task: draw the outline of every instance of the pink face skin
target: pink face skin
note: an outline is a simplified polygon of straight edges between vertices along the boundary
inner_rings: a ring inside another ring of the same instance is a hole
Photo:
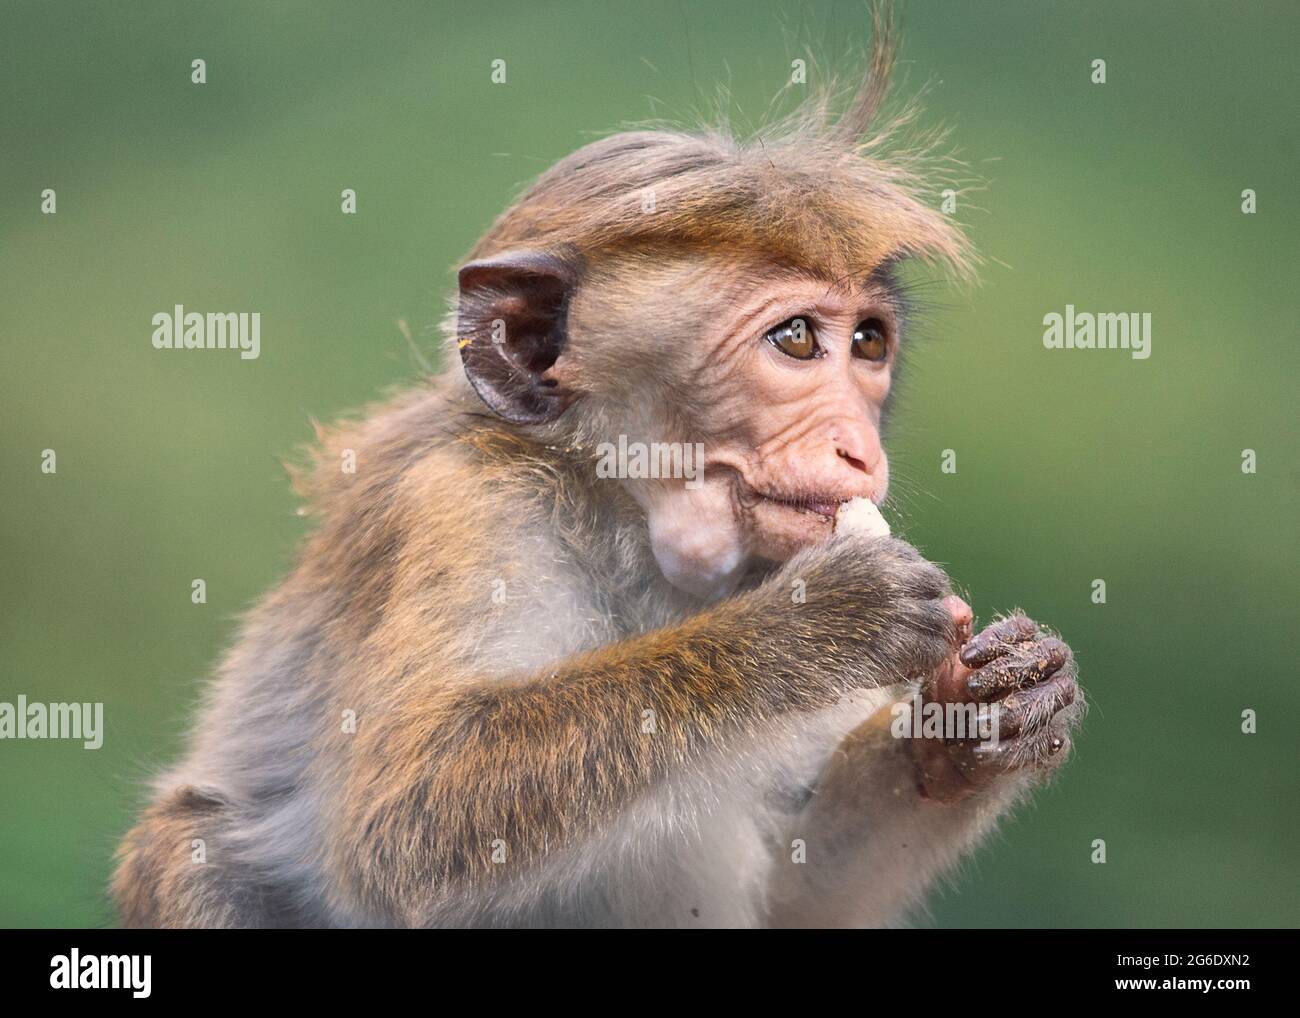
[[[899,311],[887,288],[877,284],[834,286],[804,275],[768,276],[717,318],[716,331],[700,337],[705,352],[695,370],[701,393],[709,394],[697,426],[705,449],[704,485],[690,489],[681,482],[641,482],[632,490],[647,511],[654,554],[665,576],[680,588],[710,599],[727,594],[751,560],[784,561],[800,549],[829,537],[837,505],[853,497],[867,497],[879,504],[888,492],[889,466],[879,433],[882,408],[889,390],[898,339]],[[812,360],[795,359],[765,339],[770,330],[794,318],[802,318],[821,353]],[[853,355],[853,334],[861,324],[875,318],[887,343],[885,357],[877,361]]]

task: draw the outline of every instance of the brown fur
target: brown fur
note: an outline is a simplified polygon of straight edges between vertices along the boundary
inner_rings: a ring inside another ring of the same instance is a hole
[[[311,617],[325,620],[303,674],[328,677],[315,752],[324,783],[338,791],[326,805],[335,891],[393,922],[411,923],[436,910],[438,896],[493,875],[490,843],[501,837],[523,863],[610,823],[630,800],[725,739],[752,732],[764,719],[825,705],[854,683],[873,657],[882,676],[901,659],[932,667],[948,646],[948,619],[936,608],[923,609],[947,588],[941,574],[900,543],[888,551],[910,565],[913,589],[887,592],[879,584],[900,574],[869,556],[790,564],[814,596],[792,617],[786,583],[776,582],[664,630],[637,636],[611,618],[605,640],[628,638],[501,686],[484,686],[473,615],[488,598],[490,577],[511,573],[511,536],[541,519],[557,525],[559,565],[583,571],[597,603],[635,600],[635,592],[616,590],[619,575],[649,576],[643,548],[629,564],[617,542],[607,542],[609,516],[631,526],[635,511],[595,494],[571,458],[466,413],[462,396],[413,395],[326,439],[320,472],[306,485],[323,515],[299,567],[263,612],[312,603]],[[189,840],[203,836],[220,865],[222,806],[180,792],[151,808],[123,845],[115,889],[125,920],[133,924],[224,925],[240,915],[238,903],[207,901],[195,886]],[[336,452],[355,448],[361,465],[356,476],[338,473]],[[645,709],[658,712],[660,737],[644,739],[636,728]],[[338,733],[337,713],[351,707],[360,713],[357,735]],[[861,621],[855,631],[840,625],[846,612]]]
[[[838,118],[834,84],[813,91],[794,113],[746,141],[715,128],[696,133],[665,130],[624,132],[583,147],[543,174],[479,241],[469,258],[480,259],[518,248],[572,251],[591,263],[628,250],[643,259],[693,252],[711,254],[744,251],[771,261],[820,271],[832,279],[865,274],[887,259],[905,257],[933,259],[964,273],[972,264],[971,250],[961,230],[915,195],[920,186],[935,197],[946,184],[945,160],[933,156],[938,138],[907,139],[916,108],[907,105],[882,124],[879,115],[886,104],[897,39],[888,12],[878,15],[868,74]],[[656,212],[643,212],[642,196],[653,192]]]

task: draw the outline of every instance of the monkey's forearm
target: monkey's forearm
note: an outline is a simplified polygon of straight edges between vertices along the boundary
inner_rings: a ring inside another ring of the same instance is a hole
[[[637,796],[699,763],[705,755],[781,716],[827,706],[848,688],[895,683],[904,670],[935,661],[946,652],[951,620],[936,598],[947,586],[941,574],[903,546],[869,554],[798,563],[808,596],[797,604],[786,595],[788,572],[756,591],[732,599],[672,629],[658,631],[570,659],[531,681],[509,685],[470,684],[435,693],[362,730],[351,758],[339,823],[342,858],[335,859],[341,873],[360,882],[355,891],[381,910],[388,901],[412,901],[407,889],[395,894],[394,881],[439,890],[520,872],[520,867],[601,828]],[[506,854],[510,865],[493,866],[493,852]]]
[[[927,798],[920,788],[920,774],[909,741],[893,737],[890,730],[893,704],[878,711],[843,740],[819,777],[809,804],[790,827],[790,839],[802,839],[806,847],[802,863],[778,855],[770,895],[769,923],[774,926],[859,927],[889,925],[919,901],[931,883],[958,860],[1027,789],[1028,779],[1012,775],[959,801],[946,803]]]
[[[749,625],[709,618],[562,662],[547,675],[515,686],[472,685],[407,706],[401,718],[387,718],[361,731],[351,765],[340,832],[352,858],[342,860],[343,871],[384,882],[364,888],[365,897],[411,902],[410,888],[389,887],[390,882],[445,889],[513,875],[541,857],[599,829],[638,796],[678,772],[685,772],[709,751],[779,715],[828,705],[847,676],[827,658],[824,669],[805,675],[787,658],[754,645],[759,635]],[[494,847],[508,863],[493,867]]]

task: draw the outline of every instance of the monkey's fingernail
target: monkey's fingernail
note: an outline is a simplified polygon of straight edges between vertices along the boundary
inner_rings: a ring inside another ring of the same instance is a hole
[[[989,640],[977,637],[964,645],[960,650],[958,655],[960,662],[968,667],[978,668],[988,663],[1005,651],[1005,646]]]
[[[1024,615],[1016,615],[1001,620],[987,627],[973,638],[959,653],[963,664],[976,667],[985,664],[1006,653],[1016,644],[1033,638],[1037,632],[1036,625]]]

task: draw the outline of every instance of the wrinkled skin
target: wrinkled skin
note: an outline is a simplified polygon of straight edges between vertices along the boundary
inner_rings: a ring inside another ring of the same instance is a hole
[[[1007,773],[1022,769],[1053,770],[1067,757],[1070,746],[1070,730],[1084,707],[1071,651],[1059,638],[1043,633],[1036,623],[1019,613],[997,621],[970,639],[973,617],[968,606],[958,598],[947,599],[964,643],[921,687],[923,702],[998,704],[997,745],[966,739],[918,739],[909,741],[918,765],[920,788],[931,799],[950,802],[965,798]]]
[[[712,397],[691,423],[695,440],[703,440],[706,466],[703,487],[689,489],[678,483],[640,482],[630,486],[647,513],[654,553],[666,577],[678,587],[711,599],[729,593],[748,564],[755,560],[778,562],[829,536],[836,507],[851,498],[863,496],[881,504],[888,491],[890,465],[879,435],[882,411],[889,392],[900,323],[894,297],[880,284],[837,287],[808,277],[769,277],[729,314],[719,315],[717,332],[698,344],[704,355],[691,367],[699,389]],[[807,321],[824,356],[797,361],[763,338],[771,328],[796,316]],[[858,324],[873,317],[886,325],[889,357],[878,363],[851,356],[851,337]]]

